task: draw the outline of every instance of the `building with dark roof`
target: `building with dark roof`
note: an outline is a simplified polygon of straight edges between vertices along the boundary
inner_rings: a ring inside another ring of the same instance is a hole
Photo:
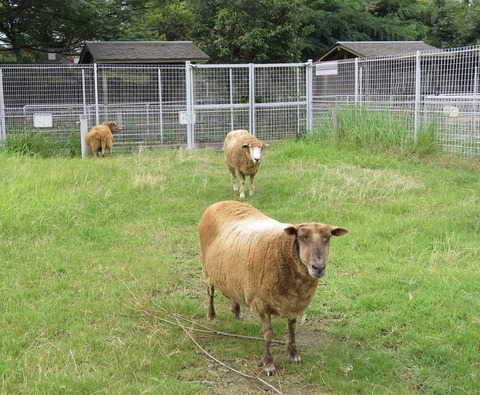
[[[90,63],[105,64],[180,64],[189,61],[193,63],[206,63],[210,57],[206,54],[191,41],[86,41],[80,55],[79,63],[86,64]]]
[[[437,50],[437,48],[425,43],[422,41],[338,41],[335,45],[316,61],[328,61],[344,59],[373,57],[390,56],[415,53],[417,50],[424,51]]]

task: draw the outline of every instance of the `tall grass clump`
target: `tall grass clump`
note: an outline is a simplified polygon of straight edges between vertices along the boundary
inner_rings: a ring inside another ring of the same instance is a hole
[[[36,132],[29,131],[24,133],[19,133],[7,135],[6,141],[4,147],[6,152],[19,154],[23,156],[37,156],[45,158],[56,156],[68,156],[73,157],[81,155],[81,146],[78,133],[72,133],[68,138],[64,139]]]
[[[354,108],[350,107],[344,108],[340,107],[333,110],[329,116],[325,117],[310,136],[311,138],[335,144],[349,145],[357,147],[364,147],[379,150],[391,149],[404,151],[415,151],[432,152],[436,150],[434,136],[435,127],[429,126],[415,134],[409,122],[408,114],[399,114],[390,111],[369,109],[368,107]]]

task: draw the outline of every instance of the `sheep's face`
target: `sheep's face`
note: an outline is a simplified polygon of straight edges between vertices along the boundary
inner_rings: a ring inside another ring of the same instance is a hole
[[[110,122],[106,122],[107,126],[109,127],[112,133],[115,132],[120,132],[121,130],[121,129],[115,121],[108,121]]]
[[[315,278],[320,278],[326,274],[327,259],[329,254],[330,238],[333,236],[342,236],[348,233],[346,229],[334,226],[311,222],[308,222],[285,228],[285,233],[295,236],[298,244],[299,259],[304,264],[308,271],[309,275]]]
[[[260,142],[256,142],[254,143],[245,144],[242,146],[244,149],[248,149],[250,157],[254,165],[260,164],[261,159],[262,155],[262,149],[269,145]]]

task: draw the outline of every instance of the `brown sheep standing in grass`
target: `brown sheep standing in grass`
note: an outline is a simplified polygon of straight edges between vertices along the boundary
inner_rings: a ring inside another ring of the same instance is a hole
[[[231,174],[231,179],[234,193],[238,190],[236,182],[236,175],[237,171],[241,179],[240,192],[240,199],[245,198],[245,176],[250,176],[250,185],[249,196],[253,195],[254,191],[254,178],[259,169],[263,147],[265,149],[268,145],[257,139],[247,131],[243,130],[236,130],[228,133],[224,142],[224,154],[227,166]]]
[[[112,153],[113,145],[113,132],[121,132],[121,129],[115,121],[108,121],[93,127],[86,135],[85,139],[87,144],[91,149],[94,156],[96,157],[100,151],[103,157],[108,149],[110,155]]]
[[[265,353],[259,365],[268,375],[272,375],[276,369],[271,352],[272,337],[271,313],[288,319],[289,339],[287,344],[288,358],[296,363],[301,360],[295,344],[296,318],[302,316],[309,304],[317,287],[319,278],[325,275],[331,236],[343,236],[349,232],[344,228],[312,222],[303,222],[296,225],[284,224],[268,217],[250,205],[234,201],[223,201],[212,205],[206,209],[199,224],[200,252],[202,267],[208,283],[209,304],[208,319],[212,322],[216,317],[213,301],[215,288],[232,301],[231,311],[237,318],[241,317],[240,306],[249,306],[261,318],[265,343]]]

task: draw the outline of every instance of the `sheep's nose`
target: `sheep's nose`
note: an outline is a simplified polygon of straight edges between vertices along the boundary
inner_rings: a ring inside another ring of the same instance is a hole
[[[313,277],[319,278],[325,276],[326,272],[326,266],[324,266],[312,265],[310,273]]]

